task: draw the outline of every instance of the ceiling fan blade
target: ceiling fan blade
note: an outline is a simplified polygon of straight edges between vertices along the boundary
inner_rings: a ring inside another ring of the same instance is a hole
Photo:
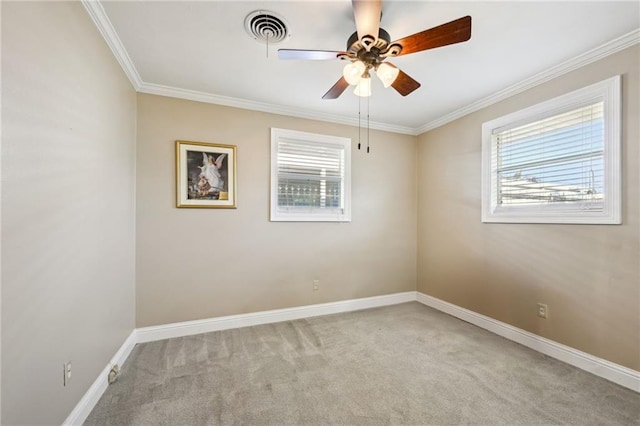
[[[391,86],[399,93],[403,96],[406,96],[421,86],[421,84],[405,73],[401,70],[399,70],[399,74],[394,81]]]
[[[340,55],[349,55],[349,53],[340,51],[307,50],[295,49],[278,49],[278,58],[286,60],[291,59],[314,60],[327,60],[338,59]]]
[[[349,85],[345,78],[341,77],[325,94],[322,98],[325,99],[335,99],[339,97],[346,89]]]
[[[359,40],[362,41],[364,37],[372,37],[373,41],[377,40],[379,33],[379,28],[381,16],[382,4],[381,0],[352,0],[355,22]]]
[[[422,51],[462,42],[469,40],[471,36],[471,16],[465,16],[465,17],[431,28],[396,41],[390,44],[401,44],[402,50],[398,56]]]

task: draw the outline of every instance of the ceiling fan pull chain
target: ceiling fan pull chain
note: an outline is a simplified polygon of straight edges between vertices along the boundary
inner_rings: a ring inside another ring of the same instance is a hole
[[[370,114],[370,97],[367,97],[367,153],[371,152],[370,151],[369,142],[369,136],[370,124],[369,120]]]
[[[360,96],[358,99],[358,150],[362,149],[361,148],[361,103],[362,99]]]

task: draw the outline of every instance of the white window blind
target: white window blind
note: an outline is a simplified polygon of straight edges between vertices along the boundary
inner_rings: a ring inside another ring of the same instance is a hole
[[[278,129],[272,129],[272,179],[271,220],[316,221],[349,221],[349,171],[350,143],[349,139]]]
[[[493,152],[492,164],[497,173],[498,195],[498,204],[503,205],[580,203],[580,208],[602,210],[603,206],[604,176],[604,129],[603,102],[599,101],[591,104],[523,125],[494,132],[496,148]]]
[[[482,127],[482,222],[539,223],[574,223],[621,224],[620,133],[620,75],[484,123]]]

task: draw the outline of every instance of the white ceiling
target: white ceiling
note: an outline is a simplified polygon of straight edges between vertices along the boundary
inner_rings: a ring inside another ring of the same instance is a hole
[[[120,60],[129,63],[129,74],[139,79],[138,88],[142,92],[161,93],[224,104],[345,122],[357,120],[359,99],[349,88],[337,100],[321,100],[322,95],[340,78],[344,61],[278,60],[277,48],[332,50],[345,50],[347,39],[355,30],[350,1],[177,1],[103,1],[102,25],[116,30],[109,35],[112,46],[121,43]],[[381,27],[395,40],[466,15],[473,16],[471,41],[394,58],[392,62],[423,85],[405,98],[391,88],[386,89],[374,78],[373,95],[369,100],[371,126],[414,134],[489,99],[499,92],[525,81],[538,82],[553,69],[563,69],[597,55],[588,52],[621,37],[626,45],[638,42],[640,22],[640,1],[602,1],[508,2],[384,1]],[[248,36],[244,26],[244,18],[255,9],[275,12],[286,20],[291,33],[287,41],[268,47]],[[366,111],[366,97],[361,106]]]

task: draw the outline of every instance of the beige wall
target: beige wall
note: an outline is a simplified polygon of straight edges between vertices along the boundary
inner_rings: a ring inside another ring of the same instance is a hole
[[[134,242],[135,92],[89,17],[79,2],[2,2],[2,359],[2,424],[61,424],[134,328]],[[62,364],[72,360],[72,380],[66,388],[62,382]]]
[[[304,305],[415,290],[416,280],[416,137],[375,131],[371,132],[372,153],[356,150],[358,128],[150,95],[138,94],[137,196],[137,326],[144,326]],[[269,221],[270,127],[281,128],[348,137],[352,138],[352,223],[278,223]],[[179,209],[175,207],[174,141],[179,139],[237,145],[238,175],[238,208],[233,210],[213,209]],[[314,279],[320,280],[320,290],[314,292],[311,285]]]
[[[358,128],[149,95],[135,93],[80,3],[2,3],[2,311],[2,424],[58,424],[63,421],[134,327],[160,324],[393,293],[418,290],[640,371],[640,213],[639,209],[640,159],[638,139],[639,46],[632,48],[418,137],[371,131],[372,154],[356,150]],[[480,219],[480,130],[482,122],[614,75],[623,74],[624,104],[624,209],[622,226],[481,224]],[[349,223],[269,223],[269,128],[275,127],[350,137],[353,141],[353,221]],[[238,209],[175,209],[174,140],[178,139],[238,145]],[[62,388],[62,362],[73,362],[71,385]],[[549,304],[551,316],[545,321],[534,316],[537,301]],[[313,279],[320,279],[320,291],[312,291]]]
[[[639,45],[623,51],[419,136],[418,159],[418,290],[425,293],[505,322],[545,337],[636,370],[640,370],[640,213],[639,205],[640,177],[639,125]],[[480,219],[481,179],[481,126],[483,122],[610,77],[617,74],[623,75],[623,225],[482,224]],[[536,317],[536,302],[548,303],[551,316],[546,320]]]

